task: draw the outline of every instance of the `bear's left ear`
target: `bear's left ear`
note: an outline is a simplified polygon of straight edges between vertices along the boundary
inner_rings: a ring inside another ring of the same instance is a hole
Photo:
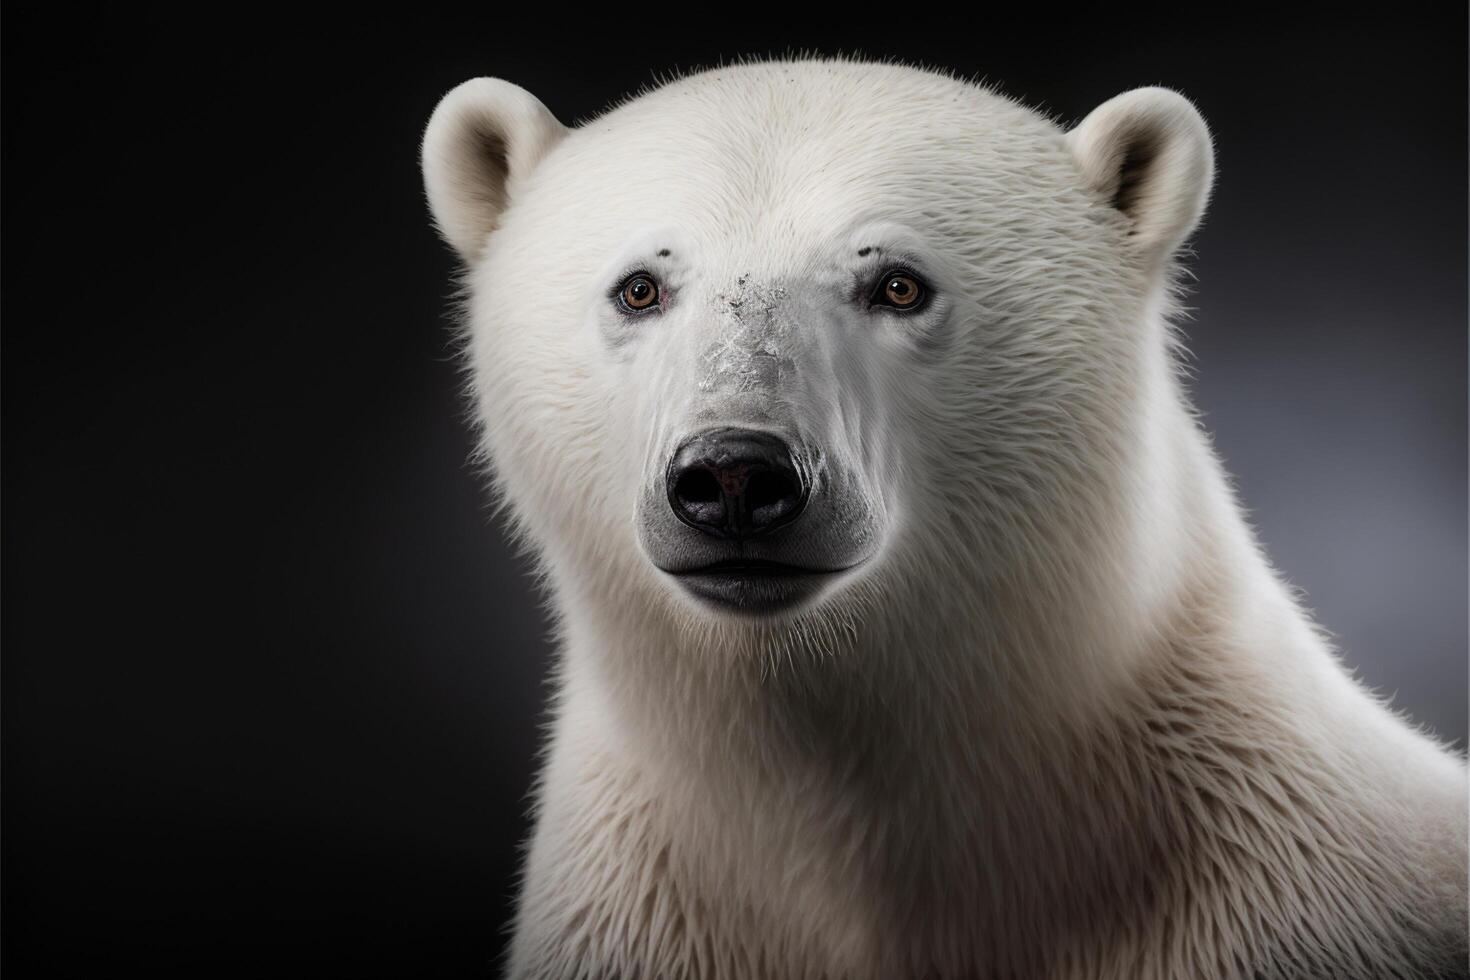
[[[495,78],[477,78],[461,84],[442,98],[427,126],[421,150],[423,176],[430,209],[440,233],[467,264],[476,262],[518,184],[569,131],[534,95],[511,83]]]
[[[1185,97],[1169,89],[1150,87],[1125,92],[1096,108],[1065,138],[1088,184],[1130,220],[1130,243],[1151,267],[1158,268],[1194,230],[1205,210],[1214,175],[1213,152],[1209,131],[1198,111]]]

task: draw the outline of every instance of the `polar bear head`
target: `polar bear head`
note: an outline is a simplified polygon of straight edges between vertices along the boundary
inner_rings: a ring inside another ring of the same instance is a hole
[[[1213,173],[1209,133],[1192,105],[1167,89],[1138,89],[1106,102],[1070,132],[1004,96],[942,74],[898,65],[822,60],[744,64],[692,75],[640,95],[573,129],[562,125],[534,96],[506,81],[476,78],[447,94],[428,123],[421,160],[436,226],[465,264],[466,344],[484,447],[498,489],[565,606],[743,630],[932,593],[940,581],[1063,599],[1070,582],[1114,578],[1153,557],[1134,553],[1132,531],[1169,490],[1154,486],[1160,413],[1185,413],[1173,392],[1166,318],[1172,257],[1202,215]]]

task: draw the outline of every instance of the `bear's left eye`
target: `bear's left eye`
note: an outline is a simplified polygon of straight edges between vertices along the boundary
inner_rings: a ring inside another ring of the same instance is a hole
[[[926,286],[916,275],[905,270],[892,270],[879,278],[869,299],[870,305],[887,307],[896,310],[908,312],[917,309],[923,305],[928,293]]]
[[[633,314],[645,313],[658,307],[661,301],[661,289],[651,275],[645,272],[637,272],[625,279],[617,291],[617,304],[623,312]]]

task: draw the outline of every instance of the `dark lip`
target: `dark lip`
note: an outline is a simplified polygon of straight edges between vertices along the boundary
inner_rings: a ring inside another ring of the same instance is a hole
[[[670,573],[677,580],[681,588],[706,606],[740,616],[774,616],[796,609],[820,593],[827,579],[847,569],[815,569],[767,559],[736,557]]]
[[[731,558],[696,567],[684,569],[660,569],[677,577],[696,576],[710,576],[752,578],[804,577],[836,574],[849,570],[845,568],[810,568],[766,559],[744,558]]]

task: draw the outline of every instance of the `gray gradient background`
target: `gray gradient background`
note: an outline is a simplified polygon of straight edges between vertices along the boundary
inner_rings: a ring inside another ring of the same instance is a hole
[[[1466,742],[1466,11],[1446,4],[1441,14],[1346,15],[1336,8],[1184,14],[1180,8],[1029,17],[976,8],[965,23],[935,23],[916,9],[806,26],[743,12],[706,24],[623,8],[581,34],[492,7],[462,18],[193,21],[132,8],[88,18],[24,7],[6,12],[3,593],[3,962],[16,975],[85,975],[131,963],[163,976],[255,974],[285,965],[321,976],[484,976],[500,947],[524,833],[550,654],[541,607],[467,463],[471,442],[446,320],[453,260],[430,231],[416,166],[417,139],[438,97],[465,77],[497,73],[531,89],[566,122],[590,116],[658,71],[786,48],[875,52],[981,75],[1072,123],[1113,94],[1145,83],[1175,86],[1195,100],[1215,133],[1219,174],[1214,203],[1195,244],[1188,339],[1196,400],[1269,552],[1367,683],[1447,739]]]

